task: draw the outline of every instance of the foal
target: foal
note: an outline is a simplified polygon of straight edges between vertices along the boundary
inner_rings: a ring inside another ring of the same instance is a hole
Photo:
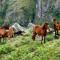
[[[47,29],[49,29],[50,32],[50,30],[48,26],[48,23],[45,23],[43,26],[37,25],[34,27],[33,28],[33,32],[32,39],[35,40],[36,35],[41,36],[42,37],[41,44],[44,39],[44,44],[45,42],[45,38],[47,34]]]

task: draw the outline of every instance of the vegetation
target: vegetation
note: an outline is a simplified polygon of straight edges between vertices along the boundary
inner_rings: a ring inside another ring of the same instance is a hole
[[[51,34],[46,37],[46,43],[44,44],[40,44],[42,43],[38,40],[34,41],[31,39],[31,30],[27,30],[27,33],[22,36],[17,36],[13,38],[9,39],[7,38],[6,37],[5,42],[1,42],[0,45],[0,60],[60,60],[60,39],[54,40],[53,34],[52,36]],[[29,31],[30,31],[30,32],[29,33]]]
[[[2,0],[0,1],[0,17],[2,17],[3,18],[3,20],[6,20],[10,22],[10,20],[12,20],[12,23],[15,22],[15,21],[18,22],[19,24],[23,26],[27,26],[28,23],[30,22],[32,22],[32,23],[41,24],[43,21],[49,21],[50,22],[52,17],[55,17],[57,20],[60,20],[60,7],[59,7],[60,5],[59,5],[59,0],[32,0],[31,2],[30,0]],[[38,16],[38,13],[39,13],[39,16]],[[37,7],[36,7],[37,4]],[[39,17],[40,16],[40,17]]]
[[[4,19],[0,18],[0,27],[3,23],[3,20]]]
[[[54,38],[53,34],[48,34],[48,36],[46,38],[46,42],[45,44],[41,44],[41,41],[37,39],[34,41],[32,39],[32,31],[31,31],[32,29],[27,28],[26,33],[22,36],[18,35],[20,36],[15,36],[14,38],[8,39],[10,38],[5,38],[3,42],[3,39],[0,39],[0,60],[60,60],[60,39],[54,39]],[[3,24],[4,20],[7,20],[10,25],[11,25],[15,22],[17,22],[21,25],[23,26],[27,26],[29,22],[35,23],[37,24],[41,24],[45,22],[45,21],[49,21],[49,25],[52,26],[52,23],[50,21],[52,17],[54,17],[58,20],[60,20],[60,5],[59,0],[0,0],[0,26]],[[38,17],[38,13],[40,13],[39,15]]]
[[[0,16],[5,19],[4,20],[7,20],[7,21],[12,20],[14,22],[14,21],[17,21],[18,23],[21,24],[21,25],[26,26],[26,24],[28,24],[31,21],[33,20],[33,15],[35,15],[35,0],[30,1],[30,0],[3,0],[0,2]],[[22,23],[22,24],[21,24]]]

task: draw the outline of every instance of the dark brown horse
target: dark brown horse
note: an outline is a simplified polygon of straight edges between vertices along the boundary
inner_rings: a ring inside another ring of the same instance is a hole
[[[55,32],[55,36],[58,35],[58,31],[60,30],[60,22],[57,22],[56,19],[53,19],[54,30]]]
[[[33,28],[33,32],[32,39],[35,40],[36,35],[37,35],[42,37],[41,44],[44,38],[44,44],[45,42],[45,38],[47,34],[47,29],[49,29],[50,30],[48,26],[48,23],[45,23],[43,26],[37,25],[34,27]]]

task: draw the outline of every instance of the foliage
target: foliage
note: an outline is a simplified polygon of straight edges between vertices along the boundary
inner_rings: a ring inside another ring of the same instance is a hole
[[[3,23],[3,20],[4,19],[0,18],[0,27]]]
[[[6,13],[6,17],[9,19],[13,19],[11,20],[16,21],[20,24],[24,26],[25,26],[32,20],[32,16],[34,12],[35,14],[35,1],[33,0],[32,1],[28,0],[16,0],[18,1],[14,0],[16,1],[12,0],[11,1],[9,0],[8,4],[8,8]]]
[[[57,20],[60,20],[60,11],[59,10],[60,10],[59,3],[58,3],[59,1],[58,0],[37,0],[35,1],[35,0],[31,0],[31,1],[30,0],[1,0],[1,2],[0,2],[1,4],[0,4],[0,16],[5,19],[4,20],[6,20],[10,22],[10,20],[13,20],[13,23],[14,21],[17,21],[18,23],[21,24],[22,26],[27,26],[27,25],[30,22],[39,24],[44,21],[44,22],[47,20],[50,22],[50,21],[52,17],[56,17]],[[38,16],[36,17],[36,15],[38,14],[38,10],[39,10],[39,12],[41,12],[40,15],[42,15],[42,18],[40,18]],[[38,3],[36,1],[39,1],[40,2],[40,4],[38,4],[39,5],[38,8],[36,9],[36,4]],[[58,4],[57,6],[56,4]],[[41,5],[41,4],[43,4]],[[39,10],[39,9],[41,9]],[[41,11],[40,10],[41,10]],[[42,11],[42,12],[41,12]]]
[[[1,0],[0,3],[0,17],[5,18],[7,9],[8,8],[8,4],[7,4],[9,0]],[[7,2],[6,3],[6,1],[7,1]]]
[[[27,34],[22,36],[17,36],[13,38],[9,39],[6,39],[6,43],[4,44],[0,44],[0,60],[60,60],[60,46],[59,48],[60,44],[60,39],[56,40],[53,40],[54,37],[52,38],[53,35],[51,34],[52,35],[49,34],[46,38],[46,43],[45,44],[41,44],[41,42],[37,40],[35,41],[34,42],[31,38],[31,32],[29,32],[31,30],[26,30],[28,31],[28,36]],[[49,41],[48,42],[48,40],[49,40]],[[0,43],[1,43],[1,42],[0,41]]]
[[[34,15],[33,14],[35,14],[35,0],[30,1],[30,0],[3,0],[0,2],[0,16],[5,19],[4,20],[8,20],[9,21],[10,19],[14,21],[16,21],[21,24],[20,24],[25,26],[25,23],[27,26],[28,22],[30,22],[31,20],[33,20],[33,17]],[[23,11],[21,8],[24,7]],[[24,9],[25,9],[25,10]],[[24,21],[24,22],[23,22]]]
[[[12,25],[13,24],[13,20],[10,19],[9,21],[9,25]]]

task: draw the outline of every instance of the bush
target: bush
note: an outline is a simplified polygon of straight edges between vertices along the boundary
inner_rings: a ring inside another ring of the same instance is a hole
[[[0,55],[3,54],[7,54],[14,50],[13,48],[6,44],[4,46],[3,44],[0,48]]]

